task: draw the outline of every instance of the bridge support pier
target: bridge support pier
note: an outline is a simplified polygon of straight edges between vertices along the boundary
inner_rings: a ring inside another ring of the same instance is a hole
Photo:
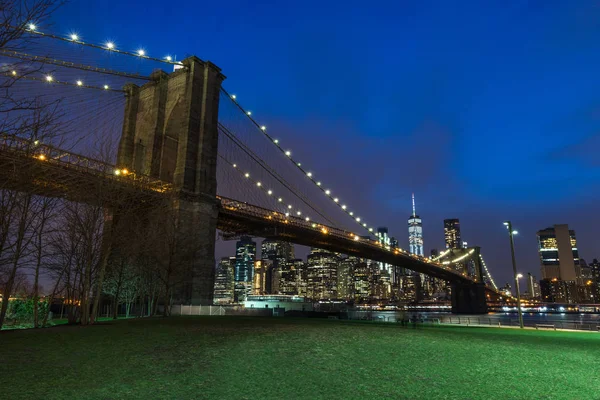
[[[175,274],[171,292],[173,300],[189,304],[212,305],[215,263],[215,240],[217,223],[216,172],[218,149],[218,113],[221,84],[225,78],[215,64],[193,57],[182,60],[182,68],[168,74],[162,71],[152,73],[150,82],[142,86],[130,85],[125,86],[127,98],[123,128],[117,159],[118,167],[125,169],[130,173],[140,173],[172,184],[168,204],[156,205],[153,215],[147,222],[147,237],[165,236],[152,251],[160,254],[156,257],[171,276]]]
[[[485,288],[485,284],[480,282],[476,283],[452,283],[451,290],[451,294],[452,312],[456,314],[484,314],[488,312]]]

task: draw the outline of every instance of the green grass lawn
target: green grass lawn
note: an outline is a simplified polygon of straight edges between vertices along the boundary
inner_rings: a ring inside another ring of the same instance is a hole
[[[59,326],[47,329],[4,331],[0,334],[0,398],[7,399],[600,399],[600,333],[518,331],[514,329],[445,327],[413,329],[394,325],[309,319],[222,317],[174,317],[169,319],[121,320],[88,327]]]

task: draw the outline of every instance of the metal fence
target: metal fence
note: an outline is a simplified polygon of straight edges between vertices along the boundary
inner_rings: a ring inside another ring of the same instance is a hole
[[[510,316],[492,315],[472,316],[440,315],[430,316],[425,314],[409,313],[394,313],[390,314],[374,311],[352,310],[347,313],[348,319],[353,320],[410,324],[433,325],[438,324],[451,325],[493,327],[519,327],[519,320]],[[550,317],[542,319],[524,319],[524,326],[529,328],[540,329],[564,329],[600,332],[600,321],[592,321],[562,320]]]

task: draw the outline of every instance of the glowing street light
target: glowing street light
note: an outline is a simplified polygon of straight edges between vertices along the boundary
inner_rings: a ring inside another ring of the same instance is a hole
[[[78,35],[73,33],[73,34],[70,35],[71,40],[74,41],[78,41],[79,39]]]
[[[524,328],[523,317],[521,307],[521,302],[519,282],[518,279],[523,276],[517,272],[516,262],[514,250],[514,241],[513,237],[518,233],[517,231],[512,229],[511,221],[505,221],[504,223],[509,233],[511,252],[513,271],[514,278],[516,290],[517,300],[517,307],[519,319],[520,328]]]
[[[105,45],[106,48],[110,50],[114,49],[115,45],[114,43],[109,41]]]

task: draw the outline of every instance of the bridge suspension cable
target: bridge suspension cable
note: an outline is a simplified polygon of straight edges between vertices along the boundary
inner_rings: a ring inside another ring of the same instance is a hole
[[[219,128],[223,134],[227,137],[239,148],[264,170],[278,182],[297,197],[312,210],[331,224],[334,224],[321,210],[298,191],[294,189],[290,183],[285,178],[279,174],[272,168],[261,158],[243,143],[226,127],[223,124],[219,123]],[[228,161],[229,164],[233,165],[234,164]]]
[[[254,186],[263,192],[268,196],[273,196],[274,199],[277,198],[277,203],[283,207],[282,213],[287,217],[295,212],[298,217],[302,216],[308,223],[311,220],[309,216],[303,215],[302,211],[298,207],[294,208],[292,204],[285,204],[288,203],[284,198],[277,195],[274,190],[267,188],[267,186],[260,181],[252,178],[249,172],[244,172],[236,163],[232,163],[223,156],[219,154],[219,158],[220,158],[226,163],[234,169],[242,176],[250,182],[252,182]]]
[[[252,112],[245,110],[237,100],[237,96],[228,92],[222,87],[222,91],[232,102],[252,123],[278,150],[288,158],[290,162],[322,192],[338,207],[346,214],[350,217],[364,229],[365,229],[370,233],[374,232],[374,227],[369,227],[366,222],[362,220],[360,216],[356,216],[354,211],[353,211],[343,202],[337,197],[332,194],[332,190],[325,187],[321,181],[315,179],[312,172],[302,166],[302,164],[292,157],[291,150],[285,149],[280,145],[279,140],[267,133],[267,127],[264,125],[260,125],[252,116]]]

